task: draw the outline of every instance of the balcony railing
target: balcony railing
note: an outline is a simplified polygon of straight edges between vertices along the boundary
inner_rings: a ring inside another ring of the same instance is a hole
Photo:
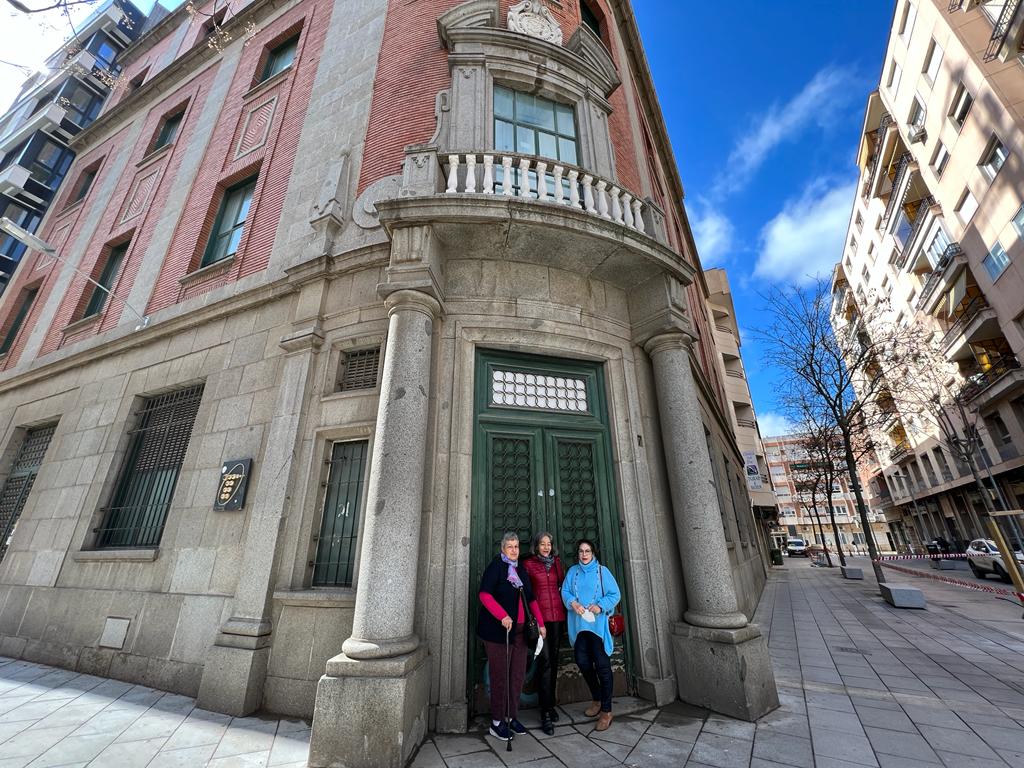
[[[965,0],[951,0],[948,7],[948,11],[951,13],[960,10],[964,4]]]
[[[960,398],[964,401],[971,401],[980,395],[1004,375],[1021,367],[1020,361],[1015,356],[1007,356],[999,359],[989,370],[970,375],[960,391]]]
[[[644,204],[632,194],[609,181],[596,176],[579,167],[531,156],[512,153],[500,154],[448,154],[446,174],[447,182],[446,194],[467,194],[500,195],[534,200],[581,209],[592,215],[614,222],[642,234],[646,233],[646,226],[643,218]]]
[[[727,369],[726,372],[727,376],[735,378],[743,379],[746,377],[742,371]]]
[[[918,205],[916,216],[913,220],[909,220],[911,225],[906,237],[902,242],[900,255],[896,261],[896,266],[897,270],[902,269],[905,265],[926,219],[925,212],[935,205],[936,201],[934,197],[930,195],[920,200]]]
[[[737,418],[737,426],[747,428],[756,429],[756,421],[752,419]]]
[[[897,206],[901,203],[907,192],[900,193],[900,189],[905,179],[909,169],[909,166],[913,158],[910,152],[905,152],[900,155],[894,171],[891,194],[884,213],[882,224],[883,228],[887,226]]]
[[[983,57],[985,62],[995,61],[999,56],[1007,39],[1008,34],[1018,11],[1020,7],[1020,0],[1005,0],[1001,13],[994,24],[992,34]]]
[[[963,312],[944,334],[941,344],[944,351],[947,351],[964,332],[967,326],[984,310],[991,308],[984,296],[976,296],[966,307]]]
[[[889,455],[890,461],[897,462],[906,456],[910,453],[910,445],[902,444],[896,446],[890,451]]]
[[[875,153],[869,178],[869,186],[873,184],[879,171],[884,153],[884,146],[885,138],[888,128],[895,122],[889,113],[884,113],[881,118],[879,126],[876,130],[875,149]]]
[[[951,242],[945,249],[938,263],[928,277],[922,289],[917,305],[917,309],[922,309],[942,281],[942,278],[946,268],[955,257],[963,252],[960,244],[956,242]]]

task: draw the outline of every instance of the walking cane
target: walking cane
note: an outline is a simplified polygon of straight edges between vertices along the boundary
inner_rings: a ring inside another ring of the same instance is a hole
[[[510,724],[511,720],[510,713],[510,651],[509,646],[511,629],[506,629],[506,641],[505,646],[506,654],[506,700],[505,723],[508,736],[506,751],[512,751],[512,742],[514,735]]]

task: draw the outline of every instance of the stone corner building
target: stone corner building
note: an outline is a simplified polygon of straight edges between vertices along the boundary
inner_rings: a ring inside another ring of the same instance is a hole
[[[0,307],[1,520],[10,533],[0,572],[0,652],[198,696],[200,706],[237,715],[261,709],[313,718],[310,765],[401,765],[428,729],[460,732],[480,709],[487,675],[475,638],[476,583],[504,530],[551,530],[567,552],[581,535],[593,537],[624,586],[628,631],[615,654],[617,687],[662,704],[680,698],[752,720],[778,702],[763,639],[749,620],[765,580],[765,543],[751,511],[720,372],[708,294],[681,203],[682,191],[631,10],[623,0],[554,3],[458,0],[254,0],[225,17],[211,5],[170,13],[126,50],[120,60],[129,84],[75,140],[72,174],[95,174],[83,200],[57,200],[39,232],[76,270],[40,253],[27,254]],[[576,692],[566,663],[565,698]]]

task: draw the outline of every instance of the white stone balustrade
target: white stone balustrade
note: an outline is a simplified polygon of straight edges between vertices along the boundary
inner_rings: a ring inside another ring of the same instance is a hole
[[[610,181],[596,177],[576,167],[530,156],[479,153],[475,154],[451,154],[447,156],[446,194],[470,194],[499,195],[537,200],[581,209],[592,215],[614,222],[641,233],[647,233],[643,215],[644,204],[635,196]]]

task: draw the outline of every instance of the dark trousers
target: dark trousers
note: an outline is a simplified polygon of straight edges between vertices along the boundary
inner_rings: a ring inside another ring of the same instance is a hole
[[[556,705],[556,688],[558,669],[558,659],[564,622],[553,622],[545,622],[546,636],[542,650],[536,660],[534,676],[537,686],[540,704],[542,711],[554,709]]]
[[[602,638],[592,632],[581,631],[577,634],[574,650],[575,660],[591,692],[592,700],[601,702],[601,712],[611,712],[613,681],[610,659],[605,650]]]
[[[490,708],[492,720],[503,720],[506,716],[517,719],[520,697],[525,677],[527,648],[521,631],[517,631],[510,639],[507,657],[505,643],[484,642],[489,666],[490,688]],[[506,701],[509,705],[506,712]]]

